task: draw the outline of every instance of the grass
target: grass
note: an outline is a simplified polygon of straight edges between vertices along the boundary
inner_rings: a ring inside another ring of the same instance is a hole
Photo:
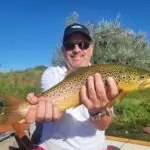
[[[39,92],[41,91],[40,86],[40,81],[41,75],[45,68],[46,67],[36,67],[38,68],[28,69],[27,69],[23,71],[18,71],[6,73],[0,73],[0,95],[12,95],[17,96],[21,98],[25,98],[27,93],[32,92]]]
[[[150,126],[150,89],[149,89],[137,92],[133,92],[126,97],[124,99],[121,103],[114,108],[115,115],[112,123],[108,129],[106,131],[106,135],[108,135],[122,137],[141,140],[146,141],[150,141],[150,134],[148,134],[144,133],[143,128],[149,126]],[[27,93],[32,92],[39,92],[41,91],[40,86],[40,81],[41,75],[45,69],[45,67],[41,66],[40,67],[27,69],[23,71],[18,71],[6,73],[1,73],[0,71],[0,96],[7,95],[12,95],[16,96],[21,99],[25,99]]]
[[[150,126],[150,89],[147,89],[142,91],[136,92],[134,92],[130,94],[126,97],[124,99],[121,103],[114,108],[115,115],[112,123],[110,127],[106,130],[106,134],[108,135],[121,137],[135,139],[137,140],[150,141],[150,134],[148,134],[144,133],[143,128],[149,126]]]

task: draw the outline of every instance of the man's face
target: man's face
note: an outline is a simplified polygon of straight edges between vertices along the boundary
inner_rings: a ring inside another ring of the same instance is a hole
[[[92,45],[87,37],[83,35],[78,33],[75,33],[71,35],[66,39],[65,43],[67,44],[64,44],[63,49],[64,55],[66,59],[66,64],[73,68],[77,68],[87,66],[89,65],[91,57],[93,53],[93,45]]]

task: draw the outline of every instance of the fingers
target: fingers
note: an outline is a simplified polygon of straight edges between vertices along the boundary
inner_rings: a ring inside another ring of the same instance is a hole
[[[60,119],[62,117],[63,113],[60,113],[58,109],[56,108],[52,102],[52,100],[48,97],[40,97],[32,101],[31,99],[35,97],[34,94],[30,94],[28,98],[30,99],[32,103],[36,102],[37,101],[39,102],[35,105],[31,105],[31,106],[26,116],[26,121],[29,123],[31,123],[35,121],[52,121]]]
[[[105,105],[107,101],[108,103],[108,100],[105,87],[103,80],[100,74],[98,73],[96,73],[95,76],[95,84],[97,97],[99,100],[100,101],[102,102],[100,103],[105,103]]]
[[[63,113],[60,113],[57,108],[57,106],[56,108],[53,104],[52,110],[53,116],[52,115],[52,120],[59,120],[62,116]]]
[[[33,123],[35,120],[36,109],[36,105],[31,105],[31,106],[25,118],[26,122],[29,123]]]
[[[91,75],[87,80],[87,85],[88,95],[89,99],[93,101],[94,104],[97,104],[98,103],[97,98],[96,91],[95,90],[94,79]]]
[[[53,107],[52,106],[52,102],[50,98],[48,97],[46,97],[45,100],[45,111],[46,111],[45,115],[44,120],[48,121],[52,121],[52,115],[53,115],[52,111]]]
[[[107,89],[107,93],[108,99],[112,100],[116,95],[117,97],[118,92],[119,94],[119,89],[116,82],[112,77],[108,77],[107,80],[107,85],[108,83]]]
[[[45,101],[44,97],[40,97],[39,100],[38,105],[37,103],[36,115],[36,119],[37,121],[41,121],[45,119],[45,115],[46,111],[45,109],[46,105],[45,106]]]
[[[80,98],[82,103],[86,106],[88,110],[91,110],[93,108],[93,104],[91,100],[88,98],[87,94],[87,90],[85,86],[84,85],[81,87],[80,94]]]
[[[102,78],[100,74],[98,73],[97,73],[92,77],[91,75],[87,80],[87,84],[85,87],[84,84],[81,88],[80,93],[80,97],[81,103],[82,103],[86,106],[88,110],[92,112],[96,112],[105,107],[107,103],[115,97],[118,93],[119,92],[118,87],[114,79],[110,77],[107,80],[108,84],[106,89],[106,87]]]
[[[38,101],[38,97],[36,97],[34,93],[29,93],[26,98],[30,104],[36,104]]]

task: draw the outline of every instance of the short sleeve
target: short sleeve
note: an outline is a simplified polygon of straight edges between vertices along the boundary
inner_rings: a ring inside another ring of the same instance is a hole
[[[61,81],[65,75],[65,70],[64,68],[56,67],[50,67],[46,69],[43,73],[41,79],[41,85],[42,91],[45,91],[52,87]]]

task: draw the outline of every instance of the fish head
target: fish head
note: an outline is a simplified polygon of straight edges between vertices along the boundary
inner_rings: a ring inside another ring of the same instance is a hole
[[[133,69],[133,70],[129,72],[127,71],[122,79],[119,83],[119,87],[122,87],[120,88],[127,92],[130,92],[135,90],[139,90],[147,88],[150,88],[150,72],[144,70],[138,69]]]
[[[146,73],[148,74],[141,74],[140,78],[141,82],[139,86],[139,90],[140,89],[150,88],[150,73]]]

